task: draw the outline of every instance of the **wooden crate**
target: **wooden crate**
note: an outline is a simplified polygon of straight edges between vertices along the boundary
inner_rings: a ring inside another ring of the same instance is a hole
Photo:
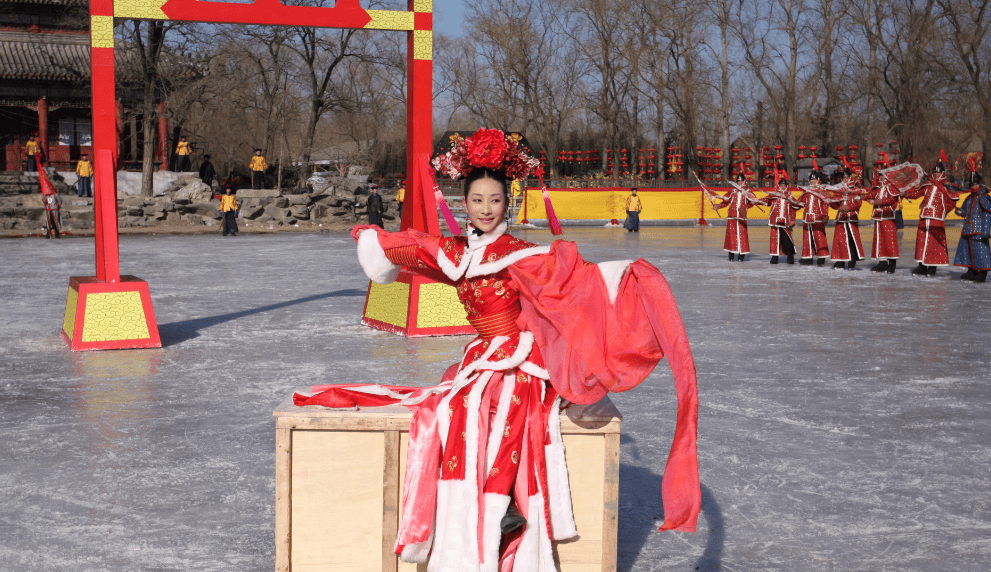
[[[276,422],[276,474],[275,571],[280,572],[338,571],[342,572],[425,572],[426,566],[401,563],[393,552],[398,525],[411,411],[401,406],[342,411],[293,406],[291,396],[274,411]],[[616,567],[619,458],[621,416],[608,398],[589,406],[570,405],[561,416],[578,539],[556,544],[556,553],[562,572],[614,572]]]

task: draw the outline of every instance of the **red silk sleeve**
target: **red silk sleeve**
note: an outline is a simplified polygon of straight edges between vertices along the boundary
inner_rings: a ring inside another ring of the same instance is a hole
[[[548,254],[525,258],[508,268],[521,295],[520,325],[533,333],[544,360],[552,384],[564,398],[577,403],[594,403],[610,391],[626,391],[640,384],[666,354],[673,373],[678,402],[676,429],[662,484],[665,518],[663,529],[694,532],[700,507],[700,498],[696,447],[698,400],[695,364],[679,310],[667,282],[657,269],[642,259],[625,266],[620,263],[591,264],[581,258],[574,243],[557,240]],[[608,273],[624,272],[618,282],[615,301],[611,301],[607,280],[614,281],[618,276],[604,276],[602,268]]]
[[[439,256],[454,256],[462,251],[463,247],[456,238],[449,238],[431,235],[415,230],[408,230],[394,233],[383,231],[377,231],[378,242],[390,262],[400,265],[415,273],[420,274],[435,281],[453,285],[453,281],[444,273],[438,260]]]

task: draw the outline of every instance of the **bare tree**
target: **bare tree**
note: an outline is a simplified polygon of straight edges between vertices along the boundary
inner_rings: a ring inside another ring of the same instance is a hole
[[[991,63],[991,39],[988,34],[991,23],[989,0],[970,1],[966,0],[939,0],[942,18],[948,26],[954,50],[958,57],[961,70],[960,83],[964,85],[979,107],[981,120],[979,125],[974,125],[974,130],[981,140],[983,161],[982,168],[985,180],[991,180],[991,166],[988,161],[991,156],[991,73],[988,68]]]
[[[808,55],[810,32],[808,19],[809,11],[805,0],[770,0],[770,11],[775,15],[774,19],[761,17],[763,7],[758,2],[751,3],[751,11],[741,13],[739,28],[745,60],[749,63],[753,75],[765,90],[768,102],[784,124],[780,140],[784,147],[785,167],[790,168],[793,164],[797,147],[798,121],[803,74],[810,64]]]

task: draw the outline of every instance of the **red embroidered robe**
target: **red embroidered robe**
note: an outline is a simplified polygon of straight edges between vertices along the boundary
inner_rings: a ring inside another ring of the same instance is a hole
[[[716,210],[727,208],[727,226],[724,241],[724,251],[739,254],[748,254],[750,251],[748,231],[747,211],[750,206],[756,204],[763,204],[760,200],[746,193],[734,188],[718,203],[713,205]]]
[[[774,256],[785,256],[786,252],[782,248],[780,237],[781,231],[785,232],[789,240],[794,244],[792,230],[796,223],[796,214],[801,205],[797,203],[791,194],[791,189],[783,191],[776,190],[768,194],[763,201],[770,209],[768,224],[772,229],[769,235],[769,255]]]
[[[803,206],[803,243],[801,259],[817,258],[824,258],[830,255],[825,232],[825,224],[828,219],[828,206],[821,195],[824,191],[820,186],[808,188],[803,188],[803,193],[799,199]]]
[[[895,210],[898,201],[898,197],[885,182],[877,187],[873,187],[866,197],[870,203],[874,205],[872,216],[874,223],[874,231],[872,245],[872,258],[882,260],[899,259],[899,248],[897,230],[895,222]]]
[[[666,517],[662,529],[694,531],[700,505],[696,449],[697,397],[694,363],[677,307],[663,276],[644,260],[591,264],[581,259],[573,242],[557,241],[545,248],[505,235],[505,224],[483,236],[437,238],[415,231],[394,233],[365,229],[358,236],[359,261],[373,282],[392,282],[401,266],[455,287],[479,336],[466,346],[462,361],[448,369],[440,385],[427,388],[384,386],[315,386],[313,395],[296,395],[295,403],[347,407],[401,403],[413,409],[401,519],[396,551],[406,562],[428,562],[428,571],[554,571],[552,541],[576,536],[560,431],[560,400],[593,404],[611,391],[625,391],[642,382],[666,353],[674,374],[678,398],[677,428],[661,486]],[[503,539],[499,525],[512,498],[528,524]]]
[[[915,260],[923,265],[932,266],[949,266],[948,251],[945,228],[945,220],[948,215],[956,206],[956,200],[960,197],[951,193],[943,185],[929,183],[920,186],[905,193],[905,197],[909,199],[916,199],[922,196],[915,249]]]
[[[862,204],[862,199],[858,196],[846,193],[836,206],[837,212],[831,259],[840,262],[865,259],[859,228],[859,210]],[[857,258],[852,258],[855,252]]]

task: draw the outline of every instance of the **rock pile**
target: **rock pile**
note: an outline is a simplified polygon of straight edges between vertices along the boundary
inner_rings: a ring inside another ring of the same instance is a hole
[[[368,193],[367,185],[345,178],[334,178],[331,183],[308,194],[301,189],[241,189],[236,191],[242,220],[274,227],[297,224],[301,221],[327,221],[358,222],[365,213]],[[163,191],[157,190],[154,198],[119,194],[117,204],[119,228],[129,227],[219,225],[222,217],[215,191],[206,186],[193,174],[180,174]],[[43,227],[44,213],[37,178],[16,176],[6,185],[0,176],[0,229],[36,232]],[[78,198],[63,181],[56,181],[56,186],[62,196],[62,216],[64,230],[88,230],[94,227],[93,198]],[[384,204],[394,209],[393,195],[382,194]],[[394,217],[387,213],[385,218],[390,220]]]

